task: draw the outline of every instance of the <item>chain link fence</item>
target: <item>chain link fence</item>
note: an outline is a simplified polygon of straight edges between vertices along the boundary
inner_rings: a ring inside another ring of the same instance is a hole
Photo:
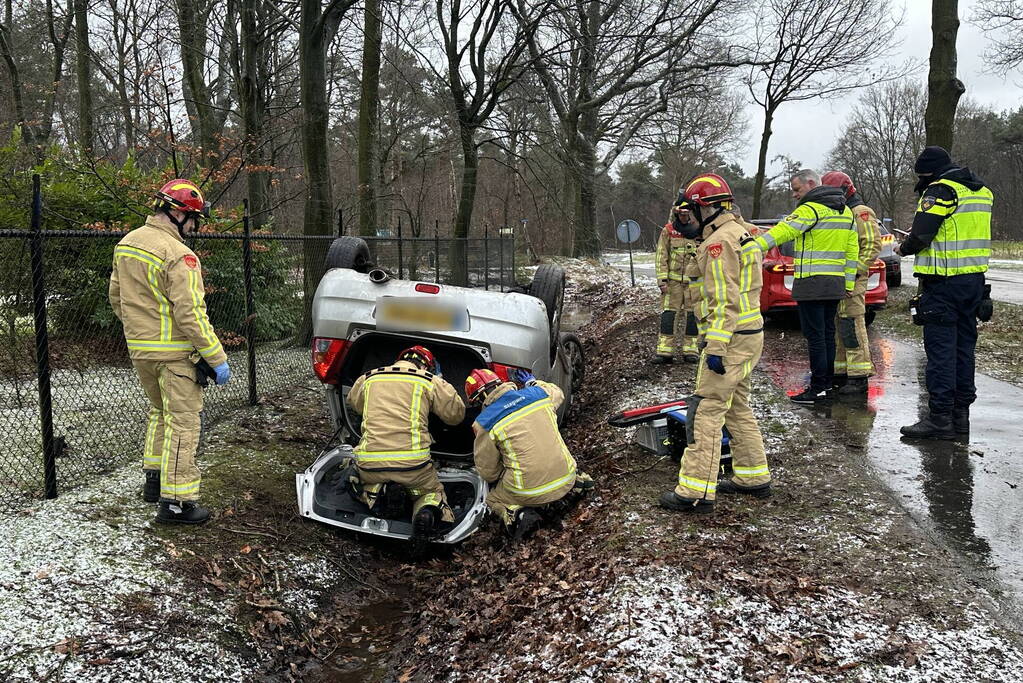
[[[44,230],[41,199],[37,183],[30,230],[0,227],[0,439],[0,512],[14,511],[31,499],[54,496],[94,475],[140,459],[148,405],[129,359],[121,326],[110,308],[107,291],[114,246],[125,233],[96,230]],[[187,242],[202,261],[208,314],[228,354],[234,377],[228,385],[205,390],[204,425],[265,395],[299,382],[310,374],[307,275],[313,288],[323,272],[326,254],[335,236],[305,236],[250,233],[247,228],[238,234],[201,234]],[[459,270],[452,267],[452,254],[461,258],[470,284],[503,289],[514,286],[514,241],[503,236],[454,240],[438,236],[413,238],[403,236],[367,237],[374,264],[407,279],[446,282]]]

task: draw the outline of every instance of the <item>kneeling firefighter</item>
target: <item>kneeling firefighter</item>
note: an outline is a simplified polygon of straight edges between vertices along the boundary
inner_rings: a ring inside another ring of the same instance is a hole
[[[707,513],[713,510],[716,493],[744,493],[763,498],[771,495],[771,480],[759,426],[749,406],[750,376],[761,355],[763,344],[763,321],[759,308],[762,279],[762,254],[754,239],[730,211],[733,198],[727,183],[717,174],[703,174],[689,183],[684,191],[682,213],[692,219],[684,227],[684,234],[699,241],[696,260],[703,285],[703,298],[696,310],[705,342],[694,396],[690,397],[687,418],[687,443],[675,489],[662,495],[659,502],[663,507],[684,512]],[[730,431],[734,478],[719,481],[722,426]]]
[[[419,538],[434,532],[440,522],[451,523],[454,519],[432,460],[430,447],[433,442],[427,425],[431,411],[448,425],[456,425],[464,419],[465,405],[452,385],[442,378],[439,365],[431,352],[423,346],[415,346],[401,352],[394,364],[369,371],[356,380],[347,398],[353,409],[362,415],[362,437],[354,452],[359,482],[355,489],[362,502],[372,507],[388,482],[400,484],[414,500],[413,513],[413,533]]]
[[[511,378],[524,386],[519,390],[512,382],[503,382],[490,369],[476,369],[466,378],[465,393],[471,406],[482,403],[483,407],[473,426],[475,435],[474,460],[479,474],[492,485],[486,501],[488,507],[501,518],[513,538],[520,539],[535,530],[542,520],[536,508],[560,500],[575,488],[582,490],[592,488],[593,483],[589,476],[580,472],[558,429],[556,412],[564,399],[563,391],[555,385],[537,380],[528,371],[516,370]]]

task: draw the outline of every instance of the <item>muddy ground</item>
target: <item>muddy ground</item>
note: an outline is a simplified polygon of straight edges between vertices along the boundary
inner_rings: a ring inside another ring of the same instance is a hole
[[[214,427],[205,450],[204,493],[217,518],[203,529],[169,529],[149,524],[153,508],[138,501],[135,469],[113,474],[110,481],[79,493],[61,525],[89,529],[89,542],[72,541],[66,561],[23,549],[0,572],[0,599],[34,590],[65,596],[51,611],[18,603],[3,615],[36,627],[0,629],[0,676],[24,680],[144,680],[184,676],[199,680],[335,681],[410,680],[793,680],[1021,680],[1023,653],[1016,627],[953,553],[936,545],[916,527],[867,464],[863,443],[827,420],[792,405],[760,370],[754,376],[754,404],[765,435],[777,493],[771,500],[723,499],[714,515],[695,519],[660,510],[653,501],[675,481],[676,463],[649,455],[630,443],[631,432],[609,428],[605,419],[621,409],[683,396],[693,389],[694,366],[649,366],[658,313],[652,291],[629,288],[620,273],[582,263],[572,267],[570,298],[589,321],[579,330],[588,358],[587,385],[574,406],[564,436],[582,467],[597,479],[599,490],[576,507],[557,528],[544,529],[526,543],[511,546],[492,524],[458,547],[412,562],[400,546],[386,546],[300,519],[295,505],[294,472],[306,468],[331,432],[317,387],[309,385],[271,397],[240,419]],[[25,512],[10,538],[24,538],[58,509],[47,505]],[[95,567],[76,564],[83,555],[96,555]]]

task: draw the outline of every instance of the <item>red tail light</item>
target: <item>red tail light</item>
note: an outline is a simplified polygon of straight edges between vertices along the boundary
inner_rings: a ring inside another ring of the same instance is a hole
[[[415,286],[415,291],[423,293],[436,294],[440,293],[440,286],[435,284],[421,283],[417,283]]]
[[[509,376],[509,374],[512,370],[521,369],[516,366],[509,365],[498,363],[490,363],[489,366],[501,380],[503,382],[513,381]]]
[[[780,263],[767,266],[764,268],[770,272],[777,273],[794,273],[795,271],[794,267],[790,264],[783,264]]]
[[[340,381],[342,363],[351,345],[349,341],[345,340],[325,338],[314,338],[311,345],[313,370],[320,381],[325,384],[337,385]]]

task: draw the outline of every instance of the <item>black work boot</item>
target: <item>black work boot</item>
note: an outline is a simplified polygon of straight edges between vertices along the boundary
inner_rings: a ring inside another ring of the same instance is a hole
[[[651,364],[659,365],[660,364],[673,364],[674,360],[672,356],[656,355],[650,360]]]
[[[542,517],[537,511],[530,507],[526,507],[517,511],[510,532],[513,543],[522,540],[533,534],[542,524]]]
[[[838,396],[853,397],[860,397],[865,398],[868,393],[868,377],[849,377],[845,383],[837,389]]]
[[[832,388],[837,389],[842,387],[846,385],[849,379],[848,374],[834,374],[832,381]]]
[[[949,440],[955,438],[955,432],[953,428],[952,423],[948,416],[931,415],[912,425],[902,427],[900,431],[906,438],[925,439],[936,439]]]
[[[713,500],[702,499],[693,499],[680,496],[673,491],[662,493],[658,503],[663,507],[672,510],[685,513],[696,514],[708,514],[713,512],[715,504]]]
[[[440,511],[438,507],[433,505],[424,505],[415,515],[413,521],[413,537],[418,538],[426,538],[433,534],[436,524],[440,517]]]
[[[829,392],[824,389],[815,389],[812,387],[807,387],[804,391],[796,395],[790,396],[790,400],[795,403],[803,405],[812,405],[818,402],[827,401],[830,397]]]
[[[695,364],[699,363],[700,355],[695,352],[689,351],[683,353],[683,358],[684,362],[691,364]]]
[[[209,520],[209,511],[193,501],[177,501],[165,499],[160,499],[158,511],[156,517],[156,522],[163,523],[190,524],[202,524]]]
[[[160,497],[160,470],[145,470],[145,481],[143,491],[143,499],[145,502],[152,503],[158,502]]]
[[[587,473],[577,471],[576,478],[572,488],[582,490],[589,490],[595,488],[595,483],[591,477]]]
[[[755,486],[741,486],[728,479],[724,479],[719,481],[716,489],[717,493],[734,494],[744,494],[759,498],[771,498],[772,492],[771,482]]]
[[[970,433],[969,408],[955,408],[953,414],[953,427],[956,434],[961,435],[967,435]]]

